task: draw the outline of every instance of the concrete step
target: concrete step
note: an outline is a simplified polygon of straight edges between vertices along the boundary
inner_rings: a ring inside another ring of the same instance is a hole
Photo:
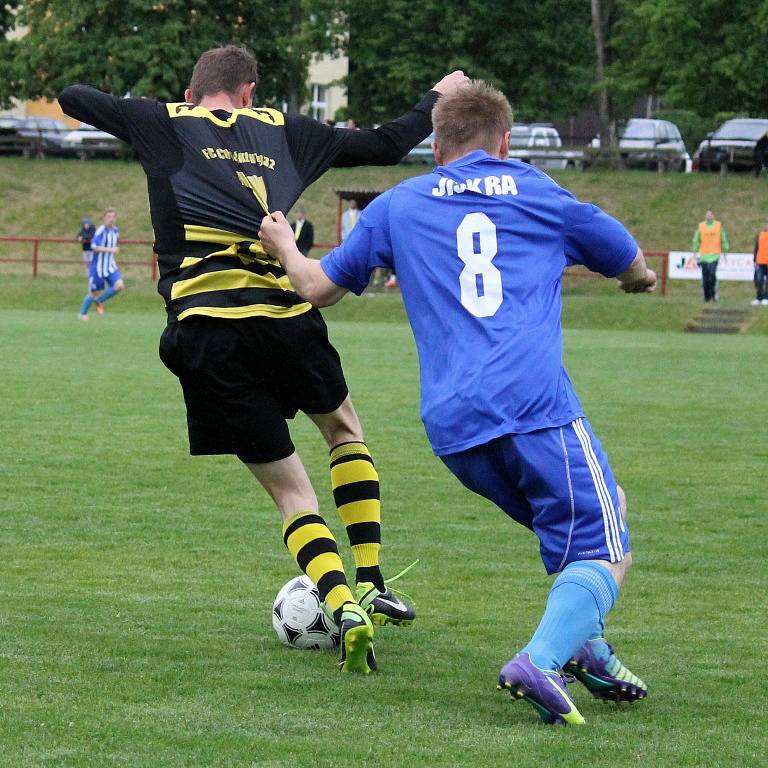
[[[688,321],[686,328],[688,332],[697,333],[736,334],[743,332],[749,325],[751,321],[748,310],[733,308],[724,308],[713,306],[707,306],[702,308],[698,316]]]

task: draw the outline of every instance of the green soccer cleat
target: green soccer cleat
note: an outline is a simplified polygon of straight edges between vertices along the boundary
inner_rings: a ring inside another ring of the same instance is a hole
[[[372,624],[380,626],[385,625],[408,626],[412,624],[416,617],[413,602],[409,596],[402,592],[391,588],[387,585],[399,579],[414,567],[419,562],[418,558],[416,561],[395,576],[385,580],[383,591],[370,582],[359,582],[356,587],[358,604],[365,609],[371,618]]]
[[[340,624],[340,635],[341,653],[339,665],[343,671],[363,674],[367,674],[378,669],[372,644],[374,633],[372,622],[365,610],[355,603],[345,603],[342,609]]]
[[[389,624],[400,626],[410,626],[415,619],[415,611],[412,605],[400,598],[406,596],[389,588],[382,591],[370,582],[357,583],[357,598],[360,605],[369,615],[373,624],[380,626]]]

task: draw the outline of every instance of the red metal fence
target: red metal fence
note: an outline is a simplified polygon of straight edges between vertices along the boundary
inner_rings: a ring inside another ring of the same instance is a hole
[[[65,264],[69,263],[82,265],[82,260],[78,258],[53,258],[40,254],[40,243],[70,244],[76,250],[80,245],[74,238],[21,236],[0,236],[0,242],[28,243],[31,248],[31,257],[7,257],[0,255],[0,263],[31,263],[32,277],[37,277],[39,264]],[[139,245],[148,246],[149,255],[142,260],[127,259],[120,255],[119,265],[147,266],[152,281],[158,278],[157,255],[152,251],[153,241],[141,239],[120,239],[120,246],[131,245]],[[645,255],[654,267],[653,259],[661,258],[661,267],[657,271],[659,278],[659,287],[661,295],[666,296],[669,252],[665,251],[646,251]],[[568,271],[569,278],[589,278],[600,277],[586,270],[576,269]],[[318,249],[332,249],[339,243],[316,243],[314,247]]]

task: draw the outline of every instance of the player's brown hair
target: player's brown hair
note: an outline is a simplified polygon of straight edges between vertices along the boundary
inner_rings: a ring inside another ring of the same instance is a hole
[[[455,156],[458,152],[482,149],[491,154],[497,151],[501,137],[511,129],[513,119],[512,108],[503,93],[482,80],[472,80],[468,86],[452,93],[440,96],[432,112],[435,141],[444,155]]]
[[[243,46],[228,45],[207,50],[199,58],[194,67],[189,87],[192,93],[192,102],[198,104],[204,96],[210,96],[223,91],[233,95],[240,86],[253,82],[258,83],[257,63],[252,53]]]

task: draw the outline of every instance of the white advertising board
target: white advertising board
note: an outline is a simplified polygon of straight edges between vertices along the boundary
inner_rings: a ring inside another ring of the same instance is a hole
[[[720,258],[717,271],[717,278],[721,281],[753,281],[754,277],[753,253],[730,253]],[[684,279],[701,280],[701,270],[697,263],[693,252],[670,251],[668,262],[668,278],[673,279]]]

